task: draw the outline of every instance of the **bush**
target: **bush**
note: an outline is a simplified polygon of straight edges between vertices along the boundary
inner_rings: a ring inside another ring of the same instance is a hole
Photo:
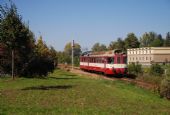
[[[132,63],[128,65],[128,70],[129,74],[132,74],[137,76],[137,75],[142,73],[142,68],[141,64],[137,63],[138,64]]]
[[[52,59],[43,57],[35,56],[37,57],[35,57],[31,60],[30,60],[28,64],[26,64],[22,71],[22,76],[34,77],[38,75],[39,76],[45,76],[49,73],[47,72],[52,72],[54,69],[54,61]]]
[[[170,99],[170,76],[167,76],[166,78],[162,80],[160,88],[160,96],[162,97],[166,97],[164,98]]]
[[[165,70],[165,75],[168,76],[170,76],[170,65],[167,65],[165,68],[166,72]]]
[[[160,90],[160,96],[162,97],[166,97],[164,98],[170,99],[170,65],[168,68],[167,66],[166,73],[166,77],[162,80]]]
[[[164,72],[163,68],[158,64],[152,64],[150,68],[150,75],[161,76]]]

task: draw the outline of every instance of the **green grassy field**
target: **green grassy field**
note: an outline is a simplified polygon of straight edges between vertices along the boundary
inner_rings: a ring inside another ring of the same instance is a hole
[[[39,115],[44,114],[49,115],[64,114],[88,114],[86,115],[97,114],[107,115],[114,114],[141,114],[145,115],[158,114],[170,114],[170,101],[165,100],[160,98],[159,96],[148,91],[135,86],[132,84],[125,83],[121,81],[112,81],[101,79],[91,79],[87,77],[80,76],[61,70],[56,70],[54,73],[49,75],[47,79],[29,78],[18,78],[14,81],[9,78],[0,78],[0,115],[33,115],[37,114]]]

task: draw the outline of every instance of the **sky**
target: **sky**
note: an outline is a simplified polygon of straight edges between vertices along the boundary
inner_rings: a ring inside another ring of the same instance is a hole
[[[48,46],[52,46],[58,51],[63,51],[65,45],[73,40],[81,45],[83,51],[87,47],[89,51],[93,45],[98,42],[104,44],[108,46],[111,41],[116,41],[119,36],[123,39],[127,36],[128,33],[133,32],[138,37],[142,36],[143,33],[153,31],[165,37],[166,33],[170,31],[170,0],[12,0],[16,5],[18,9],[18,13],[22,16],[24,22],[29,23],[30,28],[34,33],[37,39],[42,34],[43,39]],[[0,0],[0,4],[3,4],[7,2],[7,0]]]

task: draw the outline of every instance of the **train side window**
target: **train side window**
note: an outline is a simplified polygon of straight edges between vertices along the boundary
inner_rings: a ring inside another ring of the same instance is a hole
[[[109,57],[108,59],[108,63],[113,64],[114,62],[114,58],[113,57]]]
[[[99,58],[99,63],[101,63],[101,58]]]
[[[117,63],[120,63],[120,57],[117,57]]]

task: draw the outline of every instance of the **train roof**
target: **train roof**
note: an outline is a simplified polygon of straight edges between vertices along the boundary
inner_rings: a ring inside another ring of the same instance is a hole
[[[82,56],[87,56],[94,57],[107,56],[105,57],[109,56],[108,57],[110,56],[114,56],[116,54],[126,54],[121,50],[109,50],[111,51],[107,51],[95,52],[89,51],[82,53],[81,57]]]

